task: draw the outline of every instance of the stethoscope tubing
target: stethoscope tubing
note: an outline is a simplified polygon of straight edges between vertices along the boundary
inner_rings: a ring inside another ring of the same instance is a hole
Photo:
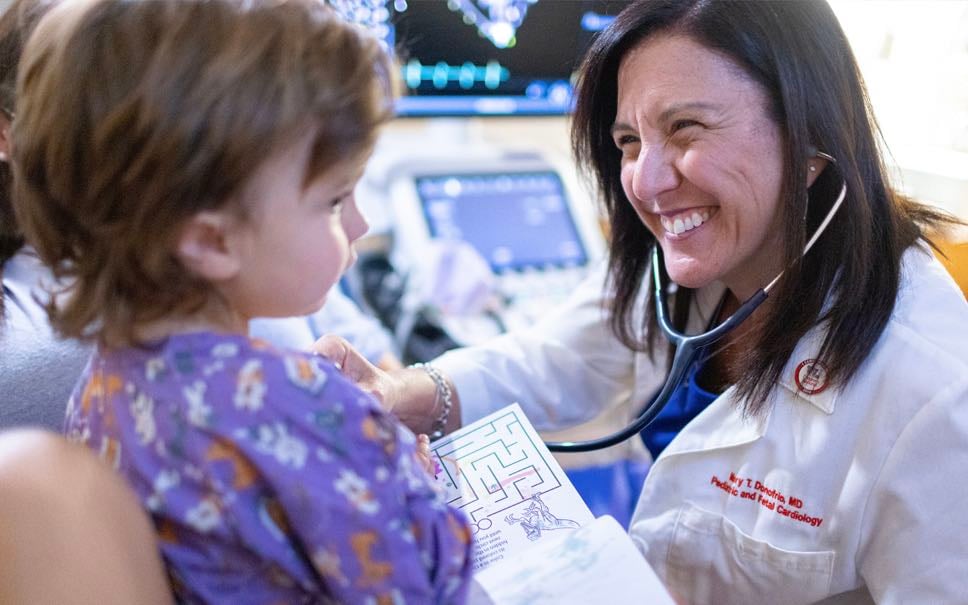
[[[666,337],[675,347],[671,368],[662,388],[648,403],[638,417],[624,428],[599,438],[580,441],[557,441],[545,442],[551,452],[584,452],[597,450],[616,445],[641,432],[659,415],[684,380],[690,367],[704,350],[719,340],[743,322],[768,298],[768,294],[779,281],[785,270],[780,272],[768,285],[757,291],[738,308],[731,316],[709,331],[691,336],[676,331],[670,324],[660,274],[660,246],[657,241],[652,248],[652,271],[654,286],[654,297],[658,325]],[[846,183],[844,183],[837,199],[806,245],[800,258],[806,254],[825,230],[846,197]],[[822,152],[816,152],[818,156],[835,163],[834,158]]]
[[[760,289],[746,301],[728,318],[714,328],[706,332],[691,336],[680,333],[669,324],[660,276],[660,247],[657,243],[652,250],[652,269],[655,287],[654,294],[658,323],[664,334],[675,347],[672,365],[668,376],[659,393],[655,395],[639,416],[625,428],[600,438],[581,441],[545,442],[550,451],[563,452],[583,452],[601,449],[620,443],[637,434],[650,424],[666,405],[674,392],[683,381],[691,365],[705,349],[718,341],[749,317],[766,299],[768,295],[764,289]]]

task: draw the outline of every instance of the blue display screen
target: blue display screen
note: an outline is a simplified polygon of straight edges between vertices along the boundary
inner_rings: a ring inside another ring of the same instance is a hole
[[[587,254],[578,232],[560,177],[553,171],[536,172],[429,175],[416,177],[415,184],[424,214],[432,237],[460,239],[472,245],[490,264],[497,274],[512,269],[582,266],[587,262]]]
[[[398,114],[402,116],[453,116],[565,114],[573,107],[573,75],[594,36],[608,25],[630,0],[327,0],[345,17],[369,29],[382,38],[398,58],[407,92],[398,102]]]

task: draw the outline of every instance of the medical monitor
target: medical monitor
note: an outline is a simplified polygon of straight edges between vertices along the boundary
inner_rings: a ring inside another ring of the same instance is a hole
[[[498,274],[511,270],[561,268],[581,266],[587,262],[588,255],[571,211],[561,179],[557,173],[551,170],[536,172],[503,172],[431,175],[415,176],[415,187],[431,238],[463,240],[473,246]]]
[[[372,30],[397,52],[406,93],[398,102],[398,115],[405,116],[555,115],[569,113],[573,104],[573,75],[592,39],[628,4],[628,0],[362,0],[328,0],[345,16]]]
[[[386,194],[392,202],[397,250],[402,254],[401,262],[418,263],[427,256],[427,245],[436,240],[458,240],[471,245],[496,274],[581,273],[603,255],[604,245],[594,204],[587,198],[574,173],[535,154],[511,153],[491,155],[470,153],[464,157],[439,158],[429,161],[414,159],[395,165]]]
[[[394,230],[393,262],[408,279],[415,300],[439,302],[447,331],[461,344],[471,344],[509,329],[530,325],[547,310],[570,295],[603,258],[605,247],[596,207],[566,161],[520,151],[491,152],[480,150],[434,158],[432,162],[415,156],[388,167],[386,196],[392,203]],[[452,302],[472,299],[486,285],[493,296],[488,311],[469,315],[466,310],[455,311]],[[471,248],[481,259],[471,259]],[[454,263],[466,263],[466,271]],[[482,276],[489,266],[491,276]]]

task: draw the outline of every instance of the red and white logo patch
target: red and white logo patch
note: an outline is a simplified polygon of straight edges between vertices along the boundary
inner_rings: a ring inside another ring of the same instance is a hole
[[[795,379],[798,389],[809,396],[823,392],[828,386],[828,371],[825,365],[817,359],[806,359],[799,364],[795,371]]]

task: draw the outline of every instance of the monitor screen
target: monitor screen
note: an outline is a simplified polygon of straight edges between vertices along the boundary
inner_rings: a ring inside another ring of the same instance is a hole
[[[589,258],[580,237],[559,175],[552,171],[532,171],[532,172],[429,175],[415,177],[416,190],[432,237],[461,239],[472,245],[489,263],[496,273],[531,268],[583,266]]]
[[[573,75],[592,39],[628,4],[628,0],[362,0],[329,0],[334,6],[351,5],[343,11],[346,16],[372,30],[397,51],[406,93],[399,101],[398,114],[402,116],[549,115],[569,113],[573,104]]]

